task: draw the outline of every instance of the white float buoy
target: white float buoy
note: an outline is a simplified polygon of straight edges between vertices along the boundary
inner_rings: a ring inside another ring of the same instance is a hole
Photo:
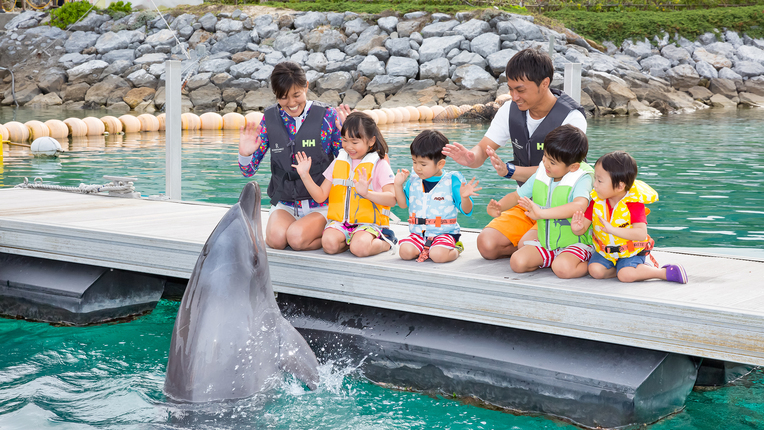
[[[57,157],[63,150],[60,144],[56,139],[50,137],[44,136],[46,137],[40,137],[34,140],[32,144],[30,149],[35,157]]]

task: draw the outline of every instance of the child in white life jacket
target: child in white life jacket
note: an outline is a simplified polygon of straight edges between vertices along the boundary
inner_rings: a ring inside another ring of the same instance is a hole
[[[358,257],[372,256],[390,249],[396,241],[394,234],[389,228],[390,207],[396,203],[394,192],[394,174],[386,157],[387,145],[373,118],[361,112],[352,112],[346,119],[341,129],[342,149],[324,172],[321,184],[317,185],[310,174],[311,159],[302,152],[296,154],[295,168],[312,198],[319,203],[329,200],[327,217],[329,221],[323,232],[321,243],[325,252],[329,254],[341,253],[348,249]]]
[[[588,149],[588,141],[584,132],[572,125],[562,125],[548,133],[544,141],[544,155],[536,172],[515,192],[509,194],[497,202],[492,199],[487,208],[489,214],[495,217],[500,216],[502,212],[518,205],[525,209],[525,214],[530,218],[537,221],[537,241],[528,241],[510,257],[510,266],[515,273],[522,273],[550,267],[559,278],[577,278],[587,274],[587,263],[594,250],[591,235],[575,233],[571,230],[571,219],[576,211],[582,211],[587,207],[592,186],[592,168],[584,162]]]
[[[594,190],[591,203],[585,212],[578,212],[573,216],[572,226],[574,233],[581,234],[587,231],[590,225],[594,224],[593,237],[594,245],[597,251],[590,260],[588,270],[591,276],[598,279],[617,277],[622,282],[631,282],[652,279],[660,279],[684,284],[689,281],[682,265],[666,265],[660,268],[645,263],[645,258],[654,243],[647,234],[646,216],[650,211],[644,205],[658,201],[658,195],[651,187],[636,178],[638,171],[636,161],[627,152],[617,151],[603,155],[595,164]]]
[[[409,208],[409,222],[410,236],[399,241],[399,254],[402,259],[422,262],[430,258],[433,262],[440,263],[454,261],[463,249],[460,239],[460,227],[457,221],[457,211],[470,217],[473,206],[472,196],[476,196],[478,182],[474,178],[467,183],[461,173],[453,171],[443,171],[447,158],[441,151],[449,141],[441,132],[433,130],[423,130],[413,141],[410,148],[415,176],[406,169],[399,169],[395,177],[395,194],[398,205],[402,208]]]

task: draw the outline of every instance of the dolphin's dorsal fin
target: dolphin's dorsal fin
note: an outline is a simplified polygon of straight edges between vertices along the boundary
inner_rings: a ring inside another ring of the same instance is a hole
[[[318,362],[311,348],[295,328],[284,318],[279,318],[278,327],[277,329],[280,336],[280,360],[279,367],[283,370],[292,374],[303,382],[313,391],[317,388],[319,380],[318,369]]]

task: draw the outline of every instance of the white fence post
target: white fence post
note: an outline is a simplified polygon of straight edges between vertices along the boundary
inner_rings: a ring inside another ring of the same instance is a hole
[[[565,63],[564,80],[564,92],[574,99],[576,102],[580,103],[581,99],[581,76],[582,64],[578,63]]]
[[[167,61],[165,71],[166,80],[165,95],[166,99],[165,104],[165,109],[166,117],[165,121],[166,129],[166,189],[165,193],[168,198],[174,200],[181,200],[181,90],[180,86],[181,76],[181,61]]]

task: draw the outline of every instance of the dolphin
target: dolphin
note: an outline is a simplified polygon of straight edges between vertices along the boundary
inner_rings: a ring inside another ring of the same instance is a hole
[[[284,371],[289,372],[313,389],[318,385],[317,358],[303,337],[282,315],[274,297],[261,225],[261,191],[256,181],[244,185],[238,202],[223,217],[207,240],[197,261],[182,299],[174,327],[168,361],[164,392],[171,399],[184,402],[209,402],[249,397],[273,386]]]

